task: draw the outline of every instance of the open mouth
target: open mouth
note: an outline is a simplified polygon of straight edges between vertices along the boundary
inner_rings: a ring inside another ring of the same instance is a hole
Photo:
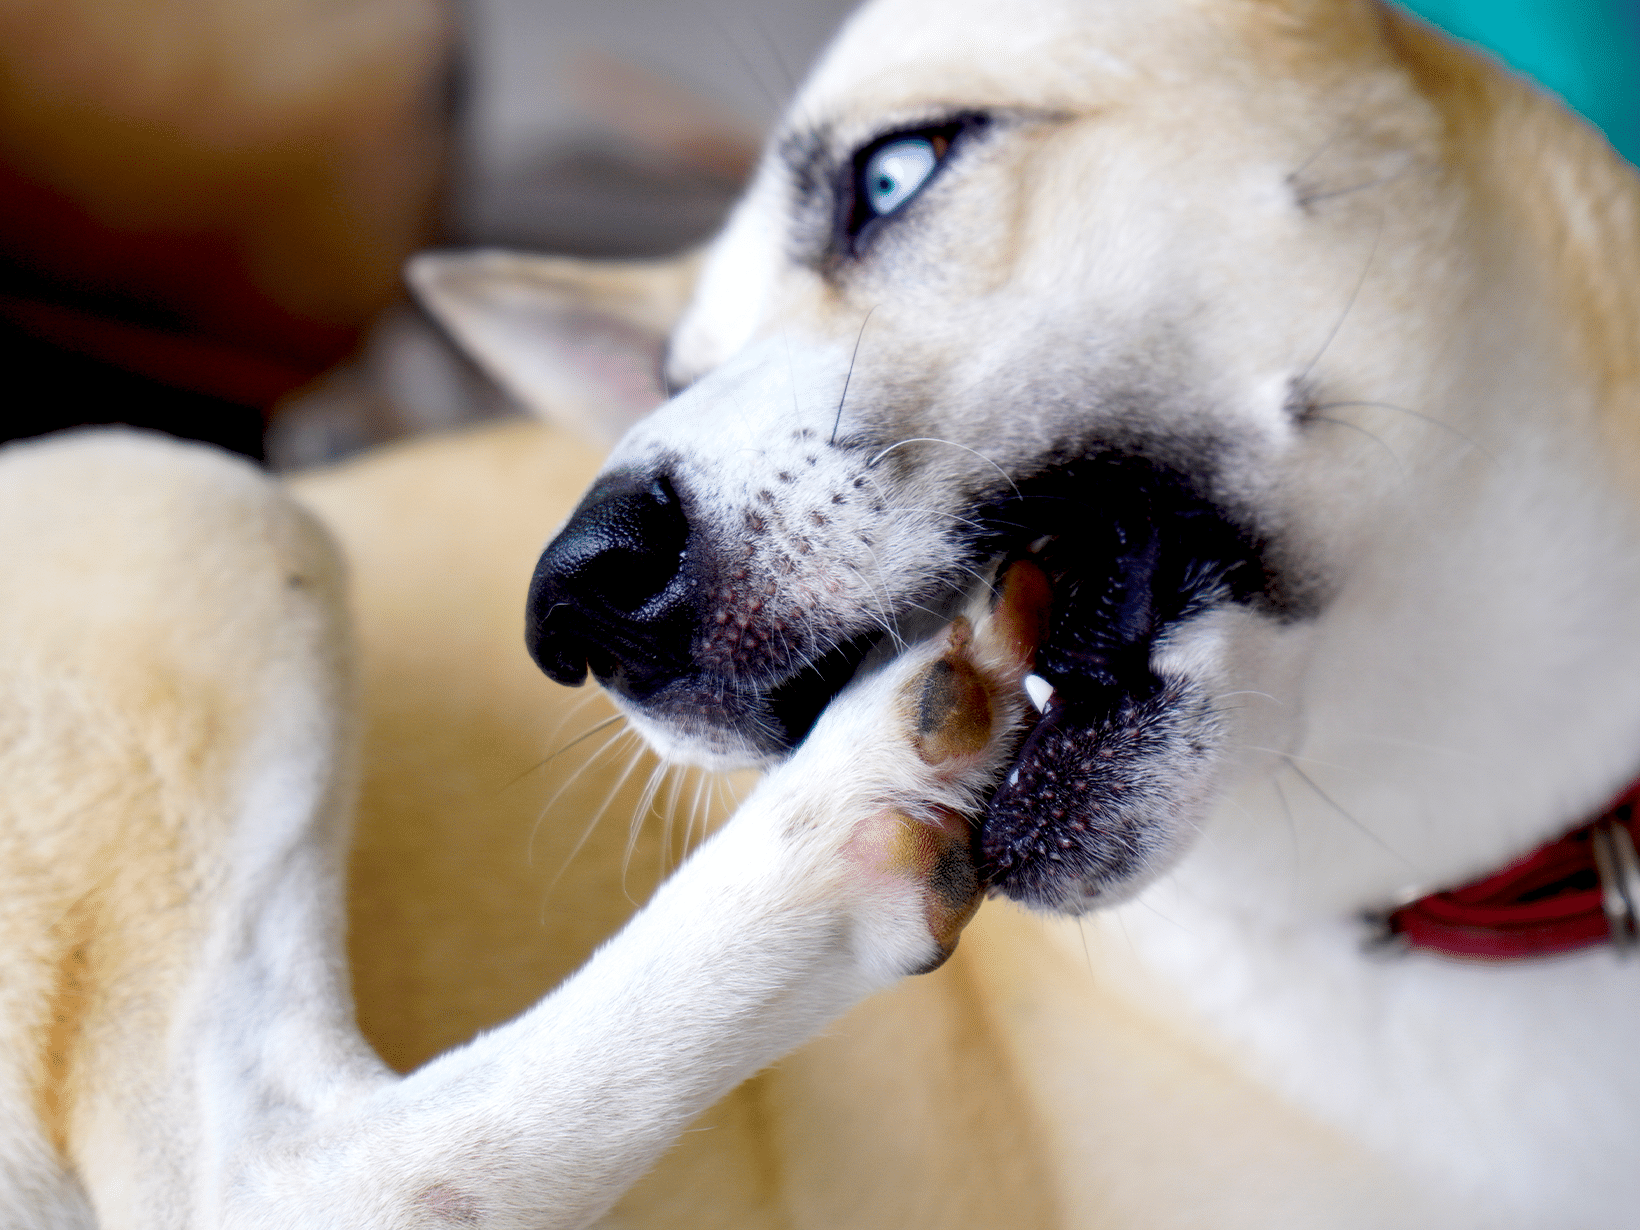
[[[839,613],[764,609],[780,586],[772,574],[745,585],[749,573],[698,536],[675,486],[652,473],[616,473],[599,484],[543,554],[531,587],[525,638],[542,669],[563,684],[580,684],[589,670],[656,733],[694,758],[739,764],[780,755],[800,743],[824,708],[859,671],[945,623],[973,594],[973,578],[1028,577],[1040,622],[1028,692],[1038,712],[988,806],[977,840],[982,871],[998,892],[1046,908],[1074,912],[1113,899],[1165,863],[1166,846],[1206,811],[1221,732],[1210,692],[1213,657],[1172,651],[1193,619],[1210,608],[1265,596],[1277,611],[1287,606],[1252,532],[1176,469],[1130,454],[1110,453],[1057,462],[962,511],[968,541],[896,598],[897,615],[862,628],[867,610],[829,637],[816,628]],[[807,664],[775,673],[801,646]]]
[[[1154,866],[1182,816],[1198,810],[1213,756],[1217,722],[1211,700],[1201,683],[1157,671],[1158,650],[1190,618],[1222,603],[1248,600],[1267,591],[1270,585],[1254,539],[1175,471],[1125,454],[1087,459],[1025,482],[980,515],[987,532],[975,542],[976,554],[996,565],[995,574],[1046,587],[1045,624],[1027,689],[1037,712],[1007,773],[990,801],[977,839],[983,872],[996,891],[1030,904],[1073,913],[1114,898]],[[765,702],[794,745],[882,638],[874,633],[841,644],[805,671],[765,694]]]

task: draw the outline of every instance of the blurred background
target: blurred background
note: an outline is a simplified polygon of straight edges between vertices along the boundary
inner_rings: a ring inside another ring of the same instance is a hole
[[[853,2],[849,0],[0,0],[0,354],[9,387],[0,397],[0,440],[91,422],[127,422],[221,444],[284,469],[323,463],[400,436],[515,412],[404,298],[399,271],[406,256],[427,245],[497,245],[597,256],[658,256],[700,242],[714,231],[740,188],[763,134]],[[1413,9],[1530,74],[1592,119],[1630,160],[1640,160],[1640,0],[1416,0]]]

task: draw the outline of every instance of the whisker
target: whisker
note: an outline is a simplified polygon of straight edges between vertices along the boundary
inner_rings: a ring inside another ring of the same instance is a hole
[[[708,791],[711,778],[706,771],[697,771],[694,793],[689,816],[684,835],[682,857],[686,857],[694,845],[694,831],[698,820],[703,838],[707,830],[708,822],[705,808],[710,806],[705,797]]]
[[[1319,349],[1297,378],[1301,386],[1308,378],[1318,363],[1337,336],[1354,307],[1375,258],[1383,230],[1383,218],[1380,214],[1372,243],[1354,287],[1343,309]]]
[[[1321,411],[1344,408],[1379,408],[1399,412],[1445,430],[1492,461],[1496,461],[1495,456],[1473,438],[1450,424],[1434,416],[1391,403],[1372,401],[1337,401],[1316,405],[1314,409]]]
[[[641,793],[631,821],[634,843],[637,833],[647,821],[656,796],[673,766],[665,760],[657,760]]]
[[[1279,757],[1291,762],[1301,762],[1312,765],[1346,772],[1350,771],[1350,766],[1309,757],[1300,756],[1283,750],[1245,743],[1234,744],[1238,749],[1263,753]]]
[[[661,867],[663,876],[669,865],[672,839],[676,824],[679,802],[684,783],[690,771],[687,766],[677,765],[669,779],[661,853]]]
[[[648,817],[649,809],[669,767],[665,761],[657,761],[648,776],[628,827],[628,835],[622,858],[622,889],[625,894],[627,875],[643,829]]]
[[[866,463],[867,468],[873,468],[889,453],[907,445],[917,443],[926,443],[939,444],[960,449],[971,454],[998,471],[1013,490],[1016,497],[1023,500],[1023,496],[1014,480],[1001,465],[977,450],[961,443],[934,437],[915,437],[902,440],[885,448]]]
[[[1301,208],[1305,208],[1317,202],[1344,196],[1390,183],[1414,173],[1421,169],[1410,165],[1387,175],[1340,188],[1314,192],[1295,193],[1295,201]]]
[[[986,532],[986,527],[980,522],[963,516],[951,510],[925,508],[907,505],[890,506],[889,511],[896,514],[905,513],[919,514],[931,517],[941,517],[958,522],[981,533]]]
[[[1288,756],[1289,770],[1297,776],[1330,808],[1349,823],[1358,831],[1387,853],[1413,871],[1418,871],[1416,865],[1402,853],[1391,846],[1330,797],[1315,781],[1292,761],[1292,757]]]
[[[1286,706],[1286,702],[1282,701],[1273,695],[1266,692],[1250,689],[1245,689],[1224,693],[1220,699],[1227,699],[1238,696],[1257,696],[1271,701],[1279,705]]]
[[[603,804],[592,813],[582,832],[566,856],[559,869],[542,890],[542,906],[543,910],[552,892],[600,823],[616,791],[612,790]],[[628,767],[617,783],[616,790],[630,772],[642,750],[641,742],[638,751],[628,762]],[[533,830],[530,838],[532,848],[535,835]],[[622,731],[622,737],[634,732]],[[536,828],[540,823],[542,817],[538,818]]]
[[[602,819],[646,752],[646,745],[639,739],[637,745],[628,758],[625,768],[619,773],[600,804],[594,811],[590,822],[559,870],[548,884],[545,891],[551,892],[585,844],[594,829]],[[623,864],[623,893],[625,868]]]
[[[770,33],[765,23],[760,20],[756,10],[752,10],[746,17],[759,36],[779,72],[784,79],[788,98],[797,91],[798,84],[796,77],[779,46]]]
[[[1310,166],[1327,152],[1345,130],[1348,125],[1340,124],[1327,139],[1298,166],[1286,175],[1285,180],[1289,185],[1295,184],[1298,179]]]
[[[858,354],[861,341],[869,320],[876,309],[875,304],[867,313],[861,324],[852,353],[843,388],[838,405],[832,433],[827,446],[835,445],[836,436]]]
[[[903,651],[909,647],[897,627],[897,622],[894,617],[887,582],[883,578],[884,571],[874,547],[862,543],[862,547],[871,557],[876,579],[867,581],[867,590],[878,609],[872,613],[886,635],[891,638],[897,650]]]
[[[617,713],[598,723],[569,742],[535,763],[502,786],[501,790],[506,790],[547,765],[554,759],[614,724],[624,721],[624,715]],[[590,700],[597,698],[597,692],[585,699]]]
[[[1350,429],[1364,436],[1375,443],[1387,453],[1400,471],[1403,481],[1407,478],[1405,467],[1400,458],[1390,446],[1373,432],[1347,421],[1318,414],[1306,415],[1307,421],[1325,423]]]
[[[708,20],[712,23],[723,40],[769,105],[773,113],[778,114],[783,108],[786,100],[771,88],[763,73],[754,63],[734,34],[733,28],[723,15],[708,5],[703,5],[703,9]]]
[[[625,737],[636,734],[628,728],[623,728],[614,733],[566,777],[538,812],[527,841],[526,854],[526,865],[533,865],[533,849],[541,826],[567,790],[594,764]],[[600,729],[607,727],[608,722],[600,724]]]

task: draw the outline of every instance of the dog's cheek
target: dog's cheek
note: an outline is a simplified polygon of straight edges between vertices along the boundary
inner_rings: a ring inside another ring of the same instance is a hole
[[[844,848],[844,857],[875,886],[900,897],[909,886],[916,895],[923,925],[932,944],[932,955],[902,973],[924,973],[940,967],[955,949],[962,930],[975,914],[983,896],[974,858],[972,830],[967,818],[949,808],[936,808],[919,817],[896,810],[885,810],[859,823]]]

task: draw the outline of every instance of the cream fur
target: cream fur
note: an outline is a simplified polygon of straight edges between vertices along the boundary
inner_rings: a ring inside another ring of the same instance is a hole
[[[596,1218],[698,1112],[859,999],[948,953],[971,901],[931,877],[967,859],[966,813],[1006,749],[1019,665],[982,635],[958,653],[991,682],[984,736],[960,755],[928,763],[913,748],[908,702],[940,641],[850,692],[788,769],[764,778],[738,813],[576,974],[528,1011],[400,1079],[357,1033],[340,945],[342,864],[354,789],[350,655],[341,607],[343,579],[325,533],[269,481],[206,450],[123,433],[91,434],[9,449],[0,461],[0,517],[12,542],[5,579],[6,803],[8,994],[0,1006],[5,1106],[0,1202],[8,1226],[583,1226]]]
[[[754,506],[789,525],[825,503],[851,459],[805,441],[860,434],[899,452],[874,480],[885,514],[840,513],[778,585],[805,618],[851,628],[961,558],[955,531],[991,470],[1021,479],[1065,441],[1178,449],[1187,470],[1211,441],[1214,489],[1257,510],[1288,568],[1311,583],[1315,613],[1282,623],[1231,608],[1196,621],[1156,659],[1212,689],[1225,725],[1212,806],[1178,817],[1170,848],[1189,851],[1138,901],[1103,919],[1039,924],[1087,984],[1170,1027],[1357,1149],[1362,1178],[1251,1191],[1247,1172],[1192,1185],[1177,1217],[1235,1224],[1612,1225],[1628,1219],[1637,1191],[1626,1150],[1640,1090],[1625,1023],[1640,1009],[1640,980],[1607,950],[1546,963],[1475,969],[1421,956],[1380,964],[1362,955],[1360,912],[1497,867],[1593,813],[1640,768],[1640,650],[1626,628],[1640,598],[1634,459],[1640,319],[1640,197],[1632,170],[1554,104],[1413,23],[1369,3],[1038,4],[1028,11],[881,0],[857,15],[801,93],[746,199],[704,261],[696,294],[670,339],[669,372],[686,390],[623,437],[608,469],[664,468],[703,526],[727,542]],[[1085,1057],[1108,1040],[1091,1026],[1079,1042],[1009,1025],[1011,1073],[1042,1070],[1025,1118],[1044,1133],[1033,1180],[1066,1224],[1169,1224],[1169,1170],[1152,1156],[1193,1112],[1119,1142]],[[843,159],[875,137],[977,110],[993,123],[857,255],[835,247],[827,203],[805,204],[812,150]],[[690,732],[629,705],[644,734],[671,754],[716,764],[756,755],[729,731]],[[434,304],[465,266],[450,257],[423,266],[422,286]],[[987,1158],[1019,1163],[996,1129],[965,1127]],[[1282,1143],[1260,1175],[1313,1173]],[[472,312],[452,323],[481,350],[494,325]],[[488,294],[525,276],[490,256]],[[906,1132],[929,1138],[935,1118],[918,1116]]]
[[[396,450],[296,485],[349,560],[357,647],[346,645],[334,555],[312,520],[261,480],[191,449],[92,439],[11,451],[0,465],[8,738],[0,1088],[0,1217],[17,1226],[428,1224],[774,1227],[1611,1227],[1632,1219],[1640,978],[1606,952],[1498,969],[1363,957],[1353,915],[1404,890],[1468,878],[1574,823],[1633,775],[1640,749],[1635,409],[1640,408],[1640,188],[1606,148],[1553,105],[1404,20],[1354,0],[995,6],[878,0],[847,28],[792,112],[842,146],[965,106],[1007,111],[1013,127],[951,173],[844,284],[792,261],[783,174],[772,156],[702,270],[669,348],[672,377],[699,383],[625,437],[614,465],[681,451],[728,510],[775,460],[774,429],[829,424],[862,318],[873,307],[842,422],[979,448],[919,451],[872,583],[887,592],[943,549],[941,498],[986,465],[1017,466],[1070,418],[1048,393],[1142,374],[1151,429],[1181,433],[1209,422],[1236,446],[1229,486],[1268,512],[1324,593],[1319,615],[1277,626],[1230,608],[1193,623],[1165,652],[1219,696],[1228,725],[1211,812],[1179,833],[1180,861],[1131,905],[1086,920],[1046,919],[991,902],[937,973],[889,986],[932,953],[918,880],[862,874],[849,837],[885,803],[965,805],[998,756],[949,783],[908,755],[893,688],[919,669],[917,654],[839,700],[809,743],[584,971],[534,1008],[644,898],[664,857],[660,833],[619,823],[647,802],[639,782],[585,750],[541,760],[609,712],[539,679],[514,646],[531,558],[598,463],[559,429],[521,424]],[[632,382],[597,385],[570,332],[537,349],[528,326],[593,312],[646,351],[694,267],[609,270],[447,257],[420,266],[420,287],[517,387],[583,428],[632,409]],[[363,1039],[351,1027],[335,894],[352,785],[348,692],[362,713],[347,944]],[[803,1049],[742,1082],[870,990],[884,988]],[[369,1052],[404,1070],[521,1011],[525,1015],[399,1080]],[[648,725],[673,753],[730,758]],[[1075,423],[1126,431],[1113,402]],[[1296,393],[1334,410],[1294,417]]]

